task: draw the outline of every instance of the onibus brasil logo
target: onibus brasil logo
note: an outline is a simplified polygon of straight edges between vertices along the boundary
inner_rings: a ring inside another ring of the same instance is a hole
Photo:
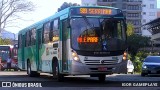
[[[35,83],[31,82],[2,82],[2,87],[42,87],[42,83],[37,83],[33,82]]]

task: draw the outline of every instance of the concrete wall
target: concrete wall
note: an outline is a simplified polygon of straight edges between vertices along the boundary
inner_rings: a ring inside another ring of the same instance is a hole
[[[84,6],[93,6],[97,5],[97,0],[81,0],[81,5]]]
[[[160,9],[158,9],[157,12],[157,17],[160,17]]]
[[[142,24],[143,25],[157,18],[157,0],[142,0],[142,22],[141,20]],[[145,36],[149,36],[152,34],[144,27],[140,28],[142,29],[142,35]]]

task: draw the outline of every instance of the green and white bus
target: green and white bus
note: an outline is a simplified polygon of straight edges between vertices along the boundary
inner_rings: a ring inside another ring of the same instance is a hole
[[[66,75],[89,75],[92,77],[98,77],[100,81],[105,81],[105,76],[108,74],[112,74],[116,66],[124,60],[122,59],[126,59],[126,55],[125,51],[127,47],[126,44],[126,23],[125,18],[121,10],[117,8],[100,6],[73,6],[75,7],[70,7],[63,10],[54,14],[54,15],[49,17],[34,24],[20,31],[18,37],[18,64],[19,68],[23,70],[27,70],[28,76],[39,76],[41,72],[53,74],[53,78],[57,78],[58,81],[62,81]]]

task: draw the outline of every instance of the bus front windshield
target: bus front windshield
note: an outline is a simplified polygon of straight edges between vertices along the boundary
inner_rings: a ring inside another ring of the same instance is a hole
[[[1,57],[3,61],[5,61],[9,58],[10,52],[10,50],[8,46],[0,46],[0,57]]]
[[[91,51],[110,51],[125,50],[126,47],[125,46],[126,35],[125,31],[125,23],[123,19],[104,18],[90,18],[84,17],[82,18],[72,18],[70,22],[71,28],[71,45],[74,50]]]

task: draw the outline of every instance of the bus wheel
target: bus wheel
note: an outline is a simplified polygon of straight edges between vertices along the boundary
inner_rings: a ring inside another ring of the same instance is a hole
[[[99,75],[98,78],[100,82],[105,82],[106,75]]]
[[[58,68],[57,61],[53,61],[52,66],[53,78],[58,78],[58,71],[59,73]]]
[[[64,81],[64,75],[62,74],[60,74],[59,69],[58,61],[56,60],[54,61],[53,62],[52,66],[53,74],[53,78],[54,78],[58,81],[60,81],[58,82]]]
[[[37,71],[32,71],[31,68],[31,64],[28,60],[27,65],[27,73],[29,77],[36,77],[40,76],[40,73],[36,72]]]

